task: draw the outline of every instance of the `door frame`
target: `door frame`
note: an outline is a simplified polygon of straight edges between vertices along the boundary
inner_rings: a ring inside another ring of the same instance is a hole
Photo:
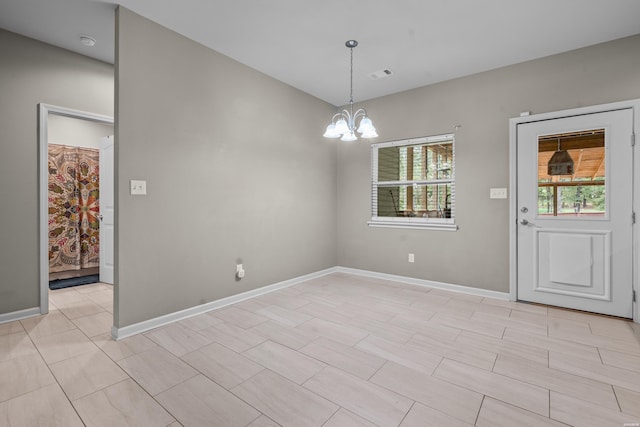
[[[509,119],[509,185],[511,197],[509,199],[509,298],[512,302],[517,300],[517,205],[518,198],[517,189],[517,126],[521,124],[564,118],[581,115],[612,111],[631,108],[633,112],[633,135],[637,134],[637,129],[640,125],[640,99],[624,101],[578,108],[531,115],[524,113],[519,117]],[[633,321],[640,324],[639,302],[640,298],[640,287],[638,281],[638,273],[640,269],[640,264],[638,234],[638,227],[634,225],[632,233],[632,260],[632,287],[635,292],[636,300],[633,304]],[[634,150],[632,177],[633,212],[640,212],[640,158]]]
[[[39,255],[40,301],[40,314],[47,314],[49,310],[49,270],[48,247],[48,115],[50,114],[114,125],[113,117],[42,103],[38,103],[38,211]]]

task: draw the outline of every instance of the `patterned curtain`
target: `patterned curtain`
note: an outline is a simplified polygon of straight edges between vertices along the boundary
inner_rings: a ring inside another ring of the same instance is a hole
[[[48,144],[48,189],[49,259],[49,272],[56,272],[86,268],[99,267],[99,261],[99,150],[95,149]]]

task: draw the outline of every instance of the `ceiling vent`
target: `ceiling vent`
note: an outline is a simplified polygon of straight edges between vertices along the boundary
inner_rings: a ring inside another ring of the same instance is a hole
[[[393,73],[390,69],[386,68],[388,69],[383,69],[369,74],[369,76],[372,80],[376,80],[387,77],[392,75]]]

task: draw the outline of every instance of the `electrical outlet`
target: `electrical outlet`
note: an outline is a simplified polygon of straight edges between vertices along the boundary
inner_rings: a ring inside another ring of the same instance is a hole
[[[414,263],[415,260],[414,253],[409,253],[408,256],[408,262],[410,263]]]

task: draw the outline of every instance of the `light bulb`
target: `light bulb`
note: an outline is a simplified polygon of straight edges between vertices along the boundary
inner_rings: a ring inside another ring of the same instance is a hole
[[[335,125],[336,131],[340,134],[344,134],[349,132],[349,128],[347,123],[345,119],[341,117],[336,123]]]
[[[373,127],[372,121],[366,116],[360,121],[360,125],[357,131],[362,134],[363,133],[367,133],[367,131],[371,130]]]
[[[358,140],[354,132],[352,131],[348,131],[342,136],[341,140],[347,142]]]
[[[336,127],[334,123],[330,123],[327,127],[325,133],[322,135],[327,138],[337,138],[341,136],[341,134],[340,133],[336,131]]]

